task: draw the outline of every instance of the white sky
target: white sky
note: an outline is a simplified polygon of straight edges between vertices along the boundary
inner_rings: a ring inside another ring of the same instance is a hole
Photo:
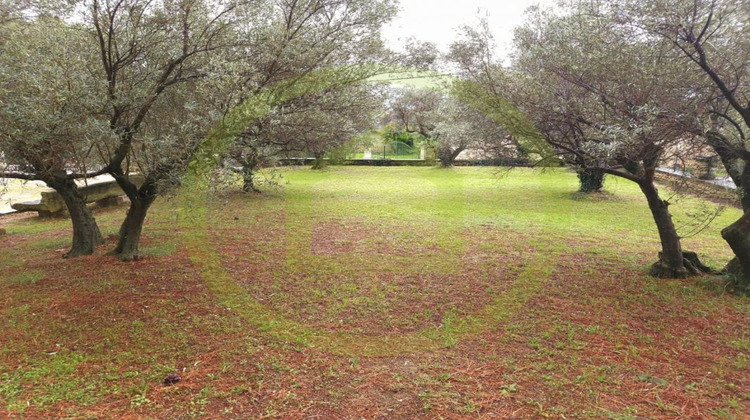
[[[383,29],[384,37],[390,47],[399,50],[407,38],[412,37],[420,40],[434,42],[442,51],[446,52],[449,44],[456,38],[458,28],[464,24],[475,25],[480,16],[487,16],[498,46],[497,57],[506,59],[512,45],[513,35],[513,29],[523,22],[524,12],[528,7],[537,4],[550,5],[554,4],[556,0],[401,0],[401,10],[397,18]]]

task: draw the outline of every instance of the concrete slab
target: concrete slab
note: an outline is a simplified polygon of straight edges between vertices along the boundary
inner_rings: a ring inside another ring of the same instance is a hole
[[[0,214],[8,214],[14,212],[10,205],[20,202],[32,201],[41,199],[41,191],[47,188],[46,184],[40,181],[25,181],[13,179],[0,178]]]
[[[42,200],[42,192],[53,191],[52,189],[48,188],[44,182],[40,181],[27,181],[4,178],[0,178],[0,215],[13,213],[12,204]],[[86,180],[81,180],[75,181],[81,186],[88,184],[91,185],[113,181],[112,177],[108,175],[102,175]]]

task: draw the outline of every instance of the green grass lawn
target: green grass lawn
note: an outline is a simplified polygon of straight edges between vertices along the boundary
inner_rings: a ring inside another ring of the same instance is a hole
[[[646,275],[660,248],[656,229],[641,193],[630,182],[608,178],[605,194],[587,198],[576,194],[576,175],[563,170],[498,170],[490,168],[332,167],[322,172],[303,168],[283,170],[282,187],[259,194],[226,193],[209,199],[208,212],[186,212],[179,197],[159,201],[147,221],[142,248],[147,259],[127,265],[105,254],[115,244],[111,239],[96,256],[61,260],[71,232],[67,221],[24,219],[0,222],[9,234],[0,238],[0,296],[0,416],[97,418],[125,416],[147,418],[528,418],[745,418],[749,415],[750,301],[722,293],[719,279],[656,280]],[[721,267],[732,255],[718,232],[740,215],[736,209],[727,209],[701,234],[684,240],[683,249],[695,251],[710,265]],[[672,196],[665,190],[680,232],[691,231],[691,215],[715,206],[695,198]],[[96,214],[105,234],[115,233],[125,209],[108,209]],[[177,372],[183,380],[172,387],[161,384],[164,376]]]

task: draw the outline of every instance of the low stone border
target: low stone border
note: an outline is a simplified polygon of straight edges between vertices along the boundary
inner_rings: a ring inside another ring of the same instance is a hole
[[[699,179],[680,176],[680,175],[657,171],[655,179],[656,181],[669,187],[677,192],[691,194],[715,202],[739,208],[741,208],[741,205],[737,190],[719,185]]]

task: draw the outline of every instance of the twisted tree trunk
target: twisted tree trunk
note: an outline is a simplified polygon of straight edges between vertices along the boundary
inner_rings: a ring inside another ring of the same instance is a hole
[[[647,199],[649,207],[658,229],[662,250],[659,255],[659,260],[653,264],[650,270],[650,275],[660,278],[687,278],[691,273],[685,265],[680,240],[668,209],[669,203],[661,199],[656,188],[652,182],[645,181],[638,184]]]
[[[456,158],[465,150],[465,147],[459,147],[455,149],[452,149],[448,146],[438,147],[438,159],[443,167],[452,167]]]
[[[123,190],[125,190],[131,202],[126,217],[120,227],[118,243],[114,251],[118,259],[122,261],[135,261],[140,259],[139,246],[143,225],[149,209],[157,197],[157,188],[156,181],[152,178],[147,178],[141,187],[136,189],[136,186],[125,177],[116,177]]]
[[[721,233],[724,240],[728,243],[735,255],[735,257],[723,270],[733,276],[733,293],[741,295],[750,295],[750,212],[745,212],[742,217],[727,227],[723,229]]]
[[[115,250],[115,254],[120,261],[135,261],[140,259],[139,248],[138,249],[143,226],[148,210],[154,199],[140,199],[132,202],[125,219],[120,227],[118,244]]]
[[[255,175],[254,171],[243,168],[243,174],[242,172],[243,181],[242,192],[252,192],[259,193],[262,191],[256,187],[255,182],[254,175]]]
[[[724,267],[723,271],[732,277],[732,293],[743,295],[750,295],[750,163],[744,150],[733,147],[731,142],[720,133],[715,131],[711,131],[706,134],[707,142],[721,158],[723,164],[736,186],[744,214],[739,220],[722,230],[722,237],[727,242],[736,256]]]
[[[84,198],[81,194],[74,180],[66,178],[53,178],[45,181],[49,186],[57,191],[63,199],[66,205],[73,227],[73,239],[71,249],[62,257],[69,258],[93,254],[95,247],[102,244],[104,241],[100,230],[95,220],[91,211],[86,205]]]

